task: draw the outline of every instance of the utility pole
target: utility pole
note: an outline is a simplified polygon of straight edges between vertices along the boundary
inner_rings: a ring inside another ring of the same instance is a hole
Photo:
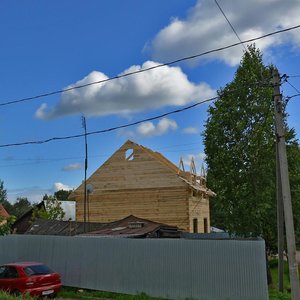
[[[86,120],[84,116],[82,116],[82,127],[84,128],[85,136],[85,164],[84,171],[85,169],[84,176],[84,233],[86,233],[86,222],[87,204],[87,185],[86,181],[87,173],[87,137]]]
[[[278,146],[277,141],[276,144],[276,182],[277,190],[276,188],[277,206],[277,222],[278,244],[278,290],[283,293],[284,288],[283,284],[284,278],[284,259],[283,255],[284,251],[284,212],[283,207],[282,192],[281,188],[280,169],[279,165]]]
[[[285,137],[285,133],[283,119],[282,96],[280,93],[280,78],[278,72],[278,70],[274,68],[272,71],[273,83],[273,95],[275,107],[275,126],[276,138],[278,153],[278,162],[280,173],[280,177],[283,206],[285,226],[286,232],[286,237],[288,256],[289,271],[291,288],[291,292],[292,300],[300,300],[300,291],[298,275],[298,267],[296,259],[296,248],[294,226],[289,179]]]

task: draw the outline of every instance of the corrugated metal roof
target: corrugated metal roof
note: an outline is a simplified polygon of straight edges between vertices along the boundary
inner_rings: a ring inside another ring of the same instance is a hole
[[[125,218],[105,225],[100,229],[96,231],[91,231],[83,235],[111,236],[134,237],[142,237],[150,235],[156,232],[161,231],[172,233],[170,232],[179,233],[178,227],[159,223],[150,220],[139,218],[131,215]]]
[[[72,236],[84,233],[84,222],[69,221],[49,220],[41,219],[37,219],[29,228],[24,234],[39,235],[53,235],[68,236]],[[104,223],[86,223],[86,230],[91,231],[97,230],[101,228],[107,224]]]

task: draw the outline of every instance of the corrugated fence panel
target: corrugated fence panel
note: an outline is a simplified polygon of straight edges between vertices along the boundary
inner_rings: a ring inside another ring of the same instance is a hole
[[[175,239],[138,239],[48,236],[18,235],[11,235],[0,238],[0,264],[15,261],[42,261],[61,274],[64,285],[69,286],[131,294],[144,293],[149,295],[174,299],[184,299],[189,298],[205,300],[268,300],[268,294],[266,278],[265,244],[263,240],[197,240]]]

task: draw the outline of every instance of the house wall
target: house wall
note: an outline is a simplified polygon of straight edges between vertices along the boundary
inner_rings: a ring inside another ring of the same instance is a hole
[[[210,219],[209,200],[208,196],[203,193],[193,194],[193,190],[191,192],[188,203],[189,211],[189,229],[188,231],[192,233],[210,233]],[[197,227],[196,232],[194,226],[194,223],[196,219]]]
[[[180,227],[185,230],[189,230],[188,204],[187,200],[189,192],[183,188],[162,188],[158,189],[150,189],[111,191],[98,192],[95,194],[89,195],[89,220],[92,222],[110,222],[121,219],[129,215],[134,215],[138,217],[148,219],[157,222]],[[84,221],[84,211],[82,195],[77,199],[76,214],[77,221]]]
[[[191,230],[189,213],[191,213],[190,194],[191,193],[189,185],[180,178],[176,172],[177,167],[158,154],[129,141],[126,143],[117,151],[93,174],[87,179],[87,184],[93,186],[93,192],[88,194],[89,206],[89,219],[87,215],[87,221],[96,222],[109,222],[118,220],[132,214],[138,217],[170,225],[177,226],[187,231]],[[76,200],[76,221],[84,221],[84,184],[74,191],[70,198]],[[192,211],[193,215],[203,219],[203,213],[208,214],[207,218],[209,218],[209,211],[203,202],[196,210]],[[205,212],[200,212],[201,207],[205,207]]]

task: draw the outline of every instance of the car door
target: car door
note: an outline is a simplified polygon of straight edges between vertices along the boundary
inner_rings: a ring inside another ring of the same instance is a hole
[[[3,290],[9,291],[13,291],[18,289],[18,281],[19,275],[15,267],[9,266],[1,266],[0,269],[0,289]]]

